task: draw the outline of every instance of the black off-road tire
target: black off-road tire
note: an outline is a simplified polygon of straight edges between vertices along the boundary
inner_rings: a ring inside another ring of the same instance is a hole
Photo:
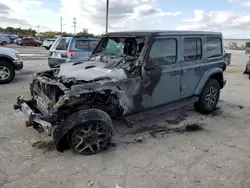
[[[96,154],[107,148],[108,145],[112,137],[113,133],[113,128],[112,121],[109,115],[103,111],[98,109],[89,109],[85,110],[82,110],[75,113],[66,118],[63,124],[70,124],[69,128],[70,127],[74,127],[68,131],[67,135],[67,139],[68,143],[74,152],[85,155],[91,155]]]
[[[1,66],[5,67],[9,70],[10,74],[10,75],[7,79],[3,80],[0,79],[0,84],[6,84],[11,82],[15,77],[15,69],[13,65],[9,62],[4,61],[0,61],[0,67],[3,67]]]
[[[206,114],[211,112],[214,111],[219,100],[220,96],[220,85],[218,81],[214,79],[209,79],[206,85],[203,89],[201,94],[199,97],[199,101],[194,104],[195,109],[201,113]]]

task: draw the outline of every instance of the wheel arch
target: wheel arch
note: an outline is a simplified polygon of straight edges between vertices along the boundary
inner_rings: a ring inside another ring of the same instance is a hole
[[[219,82],[221,90],[224,86],[224,82],[223,71],[221,68],[215,67],[217,68],[213,68],[206,71],[203,75],[196,89],[194,94],[196,95],[200,95],[203,89],[207,83],[209,79],[212,79],[210,78],[217,80]]]

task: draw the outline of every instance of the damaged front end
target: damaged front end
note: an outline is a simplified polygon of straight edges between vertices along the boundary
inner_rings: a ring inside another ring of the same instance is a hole
[[[17,102],[14,106],[15,109],[20,109],[28,119],[26,122],[26,126],[33,126],[39,133],[46,132],[49,136],[53,132],[54,140],[56,144],[65,137],[66,134],[72,127],[63,128],[63,124],[64,120],[71,115],[79,111],[89,109],[98,109],[104,111],[112,118],[120,119],[127,115],[132,113],[137,110],[138,106],[136,102],[140,93],[141,86],[140,67],[137,62],[140,53],[136,53],[133,55],[115,54],[115,55],[97,52],[93,55],[87,61],[67,63],[61,65],[60,69],[53,69],[34,74],[33,80],[30,86],[31,100],[24,100],[23,97],[18,97]],[[119,54],[121,47],[118,51]]]

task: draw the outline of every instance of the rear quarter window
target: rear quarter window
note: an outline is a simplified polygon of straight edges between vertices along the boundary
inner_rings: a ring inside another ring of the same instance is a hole
[[[71,50],[86,50],[93,51],[97,45],[99,41],[93,40],[77,40],[76,39],[75,44],[72,45],[73,49]]]
[[[82,50],[89,50],[88,41],[84,40],[76,40],[75,43],[74,48]]]
[[[207,37],[206,40],[206,44],[205,48],[206,52],[206,57],[208,58],[221,57],[223,52],[222,43],[222,41],[220,37]]]
[[[97,39],[96,41],[94,40],[92,41],[90,41],[89,46],[91,51],[93,51],[99,42]]]
[[[67,50],[68,48],[69,43],[70,39],[71,38],[63,38],[59,39],[59,40],[56,45],[55,49],[58,50]]]

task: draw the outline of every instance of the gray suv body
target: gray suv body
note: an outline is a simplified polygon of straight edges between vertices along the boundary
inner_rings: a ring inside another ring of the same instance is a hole
[[[140,117],[164,113],[172,109],[193,103],[196,109],[204,114],[214,111],[219,99],[220,93],[226,82],[223,76],[223,70],[225,70],[225,62],[222,33],[213,32],[182,31],[141,31],[136,32],[123,32],[109,33],[103,37],[87,61],[62,64],[60,68],[42,72],[36,74],[31,84],[31,100],[25,100],[20,96],[13,108],[21,109],[28,118],[26,126],[32,126],[40,132],[46,131],[50,135],[53,131],[53,137],[58,152],[70,147],[76,152],[83,154],[95,154],[106,148],[112,136],[113,127],[111,119],[121,119],[131,123],[130,118],[135,117]]]

